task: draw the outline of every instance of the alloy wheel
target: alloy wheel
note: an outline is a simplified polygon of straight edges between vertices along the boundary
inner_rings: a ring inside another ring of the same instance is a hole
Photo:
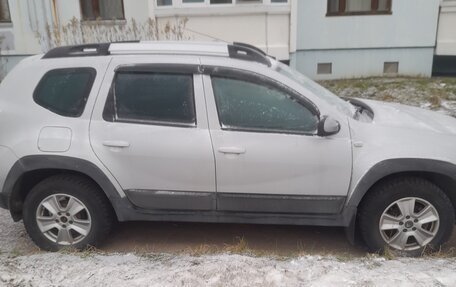
[[[391,248],[402,251],[410,251],[419,249],[430,243],[435,237],[439,229],[440,217],[435,207],[427,201],[423,199],[414,197],[406,197],[398,200],[394,202],[385,209],[380,218],[379,225],[379,230],[383,239]]]
[[[87,208],[81,201],[71,195],[61,194],[54,194],[44,199],[38,206],[36,213],[36,221],[40,230],[46,238],[57,244],[65,246],[76,244],[82,241],[90,232],[92,226],[92,222],[89,210]]]

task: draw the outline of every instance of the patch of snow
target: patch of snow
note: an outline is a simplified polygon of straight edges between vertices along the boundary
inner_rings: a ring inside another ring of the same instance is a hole
[[[319,256],[309,256],[286,260],[263,257],[253,257],[227,254],[202,256],[151,254],[141,257],[132,254],[98,255],[85,257],[55,253],[47,253],[13,258],[4,255],[0,256],[0,284],[17,286],[176,286],[334,286],[456,286],[456,259],[409,259],[405,258],[389,261],[382,258],[364,258],[342,262],[333,257]]]

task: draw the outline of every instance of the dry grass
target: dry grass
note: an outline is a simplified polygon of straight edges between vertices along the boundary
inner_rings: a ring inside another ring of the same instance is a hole
[[[437,95],[431,95],[429,99],[429,101],[431,105],[432,108],[435,109],[440,108],[442,103],[442,99]]]
[[[224,250],[225,252],[237,254],[242,254],[251,253],[247,240],[242,236],[243,237],[236,237],[236,242],[233,244],[229,245],[225,245]]]
[[[74,17],[69,23],[58,26],[53,26],[47,22],[44,31],[36,30],[34,32],[36,37],[41,45],[44,52],[55,47],[67,45],[73,45],[90,43],[116,42],[138,40],[183,40],[190,39],[184,33],[188,18],[176,18],[172,23],[168,22],[161,24],[151,18],[144,22],[139,22],[134,19],[109,23],[102,21],[98,21],[82,22]]]
[[[85,258],[93,257],[94,256],[98,254],[103,254],[105,253],[95,247],[91,246],[89,246],[82,250],[76,249],[73,247],[66,247],[59,250],[59,253],[63,254],[68,255],[78,256],[84,259]]]
[[[441,246],[438,250],[431,250],[427,248],[424,249],[421,255],[421,257],[428,258],[455,258],[456,256],[456,249],[455,247],[451,247],[447,249],[443,249]]]
[[[221,253],[221,250],[215,245],[205,244],[201,244],[201,245],[195,248],[190,248],[185,251],[185,253],[187,253],[191,255],[196,257],[206,255],[217,254]]]

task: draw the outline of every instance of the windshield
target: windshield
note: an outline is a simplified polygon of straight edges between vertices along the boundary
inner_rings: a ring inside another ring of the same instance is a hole
[[[277,62],[275,66],[275,70],[285,76],[291,79],[313,93],[318,97],[325,101],[329,104],[336,107],[337,109],[352,118],[356,113],[355,107],[348,102],[343,100],[328,90],[308,78],[297,71],[282,63]]]

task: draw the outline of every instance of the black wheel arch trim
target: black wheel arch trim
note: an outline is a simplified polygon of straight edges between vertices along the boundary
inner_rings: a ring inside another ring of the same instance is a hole
[[[382,161],[373,166],[361,179],[348,199],[346,206],[357,207],[360,203],[364,196],[376,183],[385,178],[396,174],[407,173],[428,173],[442,175],[452,179],[452,180],[456,182],[456,165],[449,162],[439,160],[410,158],[401,158],[399,159],[390,159]]]
[[[2,199],[6,205],[5,207],[9,209],[14,220],[19,221],[21,218],[21,214],[17,211],[23,207],[17,203],[13,202],[15,194],[16,186],[20,181],[23,175],[29,172],[43,170],[60,170],[74,172],[85,175],[99,185],[102,190],[105,194],[116,212],[117,214],[117,203],[120,202],[121,197],[119,193],[112,183],[102,170],[94,164],[89,161],[72,157],[56,155],[34,155],[30,156],[26,156],[18,160],[12,167],[7,176],[1,193]]]

